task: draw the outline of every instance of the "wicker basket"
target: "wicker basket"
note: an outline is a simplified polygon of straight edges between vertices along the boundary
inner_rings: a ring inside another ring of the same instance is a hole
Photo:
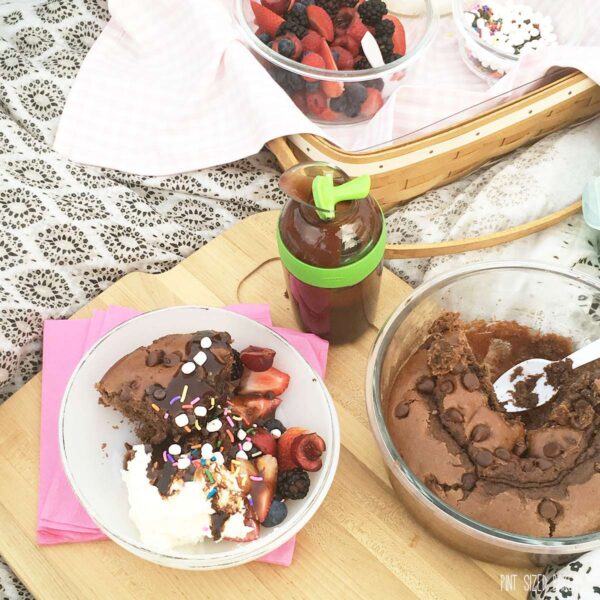
[[[362,152],[348,152],[315,135],[295,135],[271,141],[268,145],[284,169],[302,161],[324,161],[337,165],[350,175],[371,174],[373,183],[372,193],[386,211],[408,201],[430,190],[462,177],[491,160],[566,126],[589,119],[600,112],[600,87],[580,72],[574,72],[518,99],[480,115],[474,119],[462,122],[428,136],[384,149]]]

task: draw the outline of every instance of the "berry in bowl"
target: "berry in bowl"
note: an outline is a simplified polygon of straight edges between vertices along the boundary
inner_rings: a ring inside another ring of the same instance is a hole
[[[197,307],[180,307],[147,313],[125,323],[100,340],[82,360],[68,386],[62,406],[59,434],[65,472],[82,504],[107,536],[138,556],[166,566],[188,569],[207,569],[234,566],[261,557],[290,539],[313,516],[332,483],[339,452],[338,423],[330,396],[314,371],[285,340],[264,326],[227,310]]]
[[[424,0],[424,13],[417,15],[402,17],[391,13],[383,0],[237,0],[237,17],[243,31],[246,42],[274,79],[291,98],[301,111],[314,121],[326,124],[354,123],[368,120],[376,114],[399,85],[410,65],[421,57],[434,36],[437,23],[437,15],[430,0]]]
[[[509,72],[517,63],[521,57],[541,49],[557,45],[575,45],[581,40],[583,28],[583,16],[581,8],[577,3],[558,3],[553,0],[529,0],[527,4],[523,3],[491,1],[480,3],[469,0],[453,0],[453,12],[456,25],[461,35],[459,40],[461,56],[470,70],[483,79],[493,83]]]

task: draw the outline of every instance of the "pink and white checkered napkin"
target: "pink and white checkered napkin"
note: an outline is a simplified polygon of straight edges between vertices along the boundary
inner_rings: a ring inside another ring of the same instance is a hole
[[[134,309],[112,306],[104,311],[95,311],[91,319],[65,320],[49,320],[44,323],[42,390],[39,488],[37,542],[44,545],[70,542],[80,542],[107,539],[90,518],[75,496],[62,467],[57,435],[59,414],[63,394],[72,373],[83,355],[99,338],[119,324],[138,314]],[[328,343],[314,335],[287,329],[272,327],[298,350],[320,375],[324,376],[327,361]],[[244,315],[271,328],[272,324],[268,305],[257,305],[245,304],[229,306],[228,309]],[[259,561],[286,566],[291,565],[295,544],[295,537]]]
[[[450,17],[444,18],[435,40],[423,58],[408,71],[402,86],[370,122],[349,127],[319,127],[306,118],[273,80],[245,46],[234,16],[234,0],[152,0],[107,0],[112,17],[84,61],[70,93],[56,134],[54,149],[78,162],[147,175],[166,175],[221,164],[256,153],[268,141],[279,136],[300,133],[317,133],[348,150],[359,150],[389,142],[493,98],[523,83],[538,79],[553,65],[577,67],[600,83],[600,19],[588,19],[588,29],[582,42],[588,47],[549,49],[523,61],[510,75],[491,88],[470,72],[460,58],[454,25]],[[594,16],[597,0],[578,0]],[[410,24],[407,20],[407,39],[410,47]]]

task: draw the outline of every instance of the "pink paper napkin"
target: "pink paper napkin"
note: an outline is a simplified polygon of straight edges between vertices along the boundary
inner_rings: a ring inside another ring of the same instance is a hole
[[[101,337],[116,326],[138,314],[134,309],[112,306],[104,311],[95,311],[90,319],[70,320],[49,320],[44,323],[41,423],[39,494],[37,539],[39,544],[52,544],[106,539],[79,503],[68,482],[61,463],[57,432],[60,407],[64,391],[73,372],[83,354]],[[297,349],[320,375],[324,376],[327,358],[328,343],[314,335],[281,328],[273,328]],[[230,305],[228,309],[253,319],[267,326],[273,327],[268,305],[246,305]],[[286,566],[291,564],[295,543],[295,537],[259,561]]]
[[[514,87],[542,77],[551,66],[560,65],[578,68],[600,83],[600,20],[596,18],[597,0],[577,0],[590,17],[579,48],[560,47],[534,54],[492,89],[468,70],[459,54],[456,29],[450,16],[444,17],[434,42],[425,55],[408,70],[402,86],[370,123],[341,127],[319,127],[304,116],[244,45],[242,34],[234,19],[234,0],[180,0],[174,4],[171,0],[109,0],[111,19],[89,52],[72,87],[56,134],[54,149],[75,161],[147,175],[167,175],[221,164],[256,153],[268,141],[279,136],[301,133],[318,133],[346,150],[362,150],[404,136],[453,115],[455,121],[466,117],[459,112],[487,101],[479,113],[507,99],[494,97]],[[405,18],[408,43],[420,38],[420,25]],[[571,10],[567,2],[563,10]]]

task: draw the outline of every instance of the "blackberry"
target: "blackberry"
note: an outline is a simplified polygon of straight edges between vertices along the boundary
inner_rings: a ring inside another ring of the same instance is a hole
[[[346,7],[353,8],[356,6],[358,0],[340,0],[342,7]]]
[[[295,35],[300,39],[301,39],[307,34],[309,25],[306,16],[302,17],[299,17],[295,15],[289,15],[277,30],[276,37],[282,36],[286,33],[291,33]]]
[[[326,11],[332,19],[334,18],[341,7],[341,0],[315,0],[315,3]]]
[[[384,61],[385,59],[386,64],[393,62],[403,57],[403,54],[393,53],[393,51],[390,55],[384,56]]]
[[[388,11],[385,3],[381,0],[366,0],[364,3],[358,6],[358,11],[362,21],[366,25],[376,26],[381,20],[383,16],[387,14]]]
[[[375,35],[376,39],[382,37],[391,37],[394,33],[395,29],[395,25],[393,21],[389,20],[381,20],[375,27]]]
[[[291,93],[304,89],[305,82],[301,75],[277,68],[270,73],[273,78],[286,92]]]
[[[394,46],[391,38],[387,37],[388,38],[376,38],[379,48],[380,49],[385,62],[390,62],[385,58],[392,55]]]
[[[371,65],[368,60],[364,57],[363,57],[354,63],[354,69],[357,70],[362,70],[371,69]]]
[[[236,349],[232,349],[233,357],[234,355],[234,360],[231,371],[231,380],[237,380],[241,378],[244,370],[244,366],[241,361],[240,354]]]
[[[298,0],[297,4],[298,3],[302,4],[306,6],[307,6],[315,4],[315,0]]]
[[[305,498],[308,493],[310,485],[310,480],[307,472],[306,472],[300,468],[296,468],[279,473],[277,481],[277,492],[282,498],[297,499]]]

